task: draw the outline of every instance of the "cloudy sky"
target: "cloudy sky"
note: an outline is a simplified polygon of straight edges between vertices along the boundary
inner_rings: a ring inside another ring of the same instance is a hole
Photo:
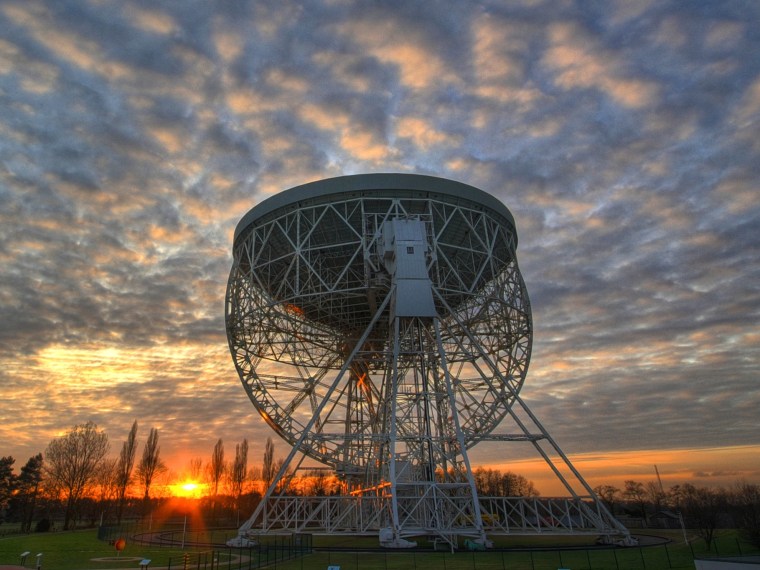
[[[502,199],[515,216],[520,240],[518,255],[534,308],[535,349],[523,396],[565,451],[586,465],[595,484],[625,465],[625,477],[651,478],[654,463],[669,481],[690,477],[702,482],[760,478],[760,239],[760,4],[754,0],[676,1],[376,1],[4,0],[0,5],[0,455],[13,455],[20,464],[72,425],[92,420],[109,433],[115,452],[136,418],[143,441],[150,427],[160,428],[163,454],[179,468],[190,457],[209,457],[217,437],[230,448],[247,436],[257,458],[268,432],[240,387],[226,344],[222,309],[234,226],[247,209],[285,188],[324,177],[366,172],[409,172],[449,177],[478,187]],[[508,450],[493,456],[509,466]]]

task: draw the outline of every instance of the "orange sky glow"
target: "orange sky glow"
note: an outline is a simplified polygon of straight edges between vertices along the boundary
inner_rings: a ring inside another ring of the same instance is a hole
[[[735,446],[719,448],[640,450],[571,454],[569,459],[593,489],[599,485],[612,485],[622,489],[626,480],[634,480],[640,482],[657,481],[656,465],[663,486],[666,490],[673,486],[688,483],[698,486],[729,488],[735,484],[743,481],[760,483],[760,446]],[[533,459],[525,459],[509,462],[478,462],[473,464],[474,468],[482,467],[508,471],[521,475],[532,481],[542,496],[564,496],[568,494],[560,481],[539,456]],[[197,498],[209,494],[209,485],[200,481],[187,479],[180,475],[187,467],[190,458],[182,453],[171,457],[165,483],[159,491],[160,495],[187,498]],[[254,456],[249,462],[249,467],[259,467],[260,458]],[[259,481],[252,484],[259,491],[263,490]]]
[[[139,352],[111,347],[81,347],[70,349],[51,347],[40,351],[32,372],[56,379],[57,390],[48,396],[53,399],[68,399],[85,409],[96,404],[102,412],[122,410],[129,405],[119,390],[108,390],[109,386],[121,386],[129,390],[148,390],[156,367],[182,374],[191,358],[196,357],[193,364],[232,388],[235,406],[248,412],[248,425],[242,437],[248,437],[251,447],[248,465],[259,467],[264,440],[272,435],[279,457],[287,453],[287,447],[271,430],[252,407],[238,387],[231,371],[227,374],[219,373],[229,368],[224,347],[212,348],[189,344],[173,347],[161,346]],[[760,444],[724,447],[602,451],[569,454],[571,461],[591,486],[609,484],[622,488],[626,480],[648,481],[656,479],[655,464],[665,488],[687,482],[698,485],[727,487],[739,481],[760,481]],[[200,458],[207,461],[216,438],[224,436],[229,460],[233,456],[235,443],[225,431],[225,422],[232,420],[232,415],[217,418],[213,425],[195,426],[197,437],[174,431],[171,414],[156,422],[161,431],[162,454],[169,468],[160,495],[197,499],[209,492],[203,481],[189,481],[184,476],[191,459]],[[508,462],[497,458],[509,456],[511,450],[508,444],[483,453],[476,445],[471,454],[473,465],[514,472],[531,479],[543,496],[563,496],[567,492],[537,453],[533,459],[524,459],[532,454],[520,454],[519,459]],[[179,384],[175,389],[175,396],[187,395],[198,406],[196,394]],[[27,417],[17,416],[18,440],[22,440]],[[535,395],[541,372],[535,380],[529,376],[526,386]],[[563,447],[563,429],[550,428],[550,432]],[[122,434],[108,428],[114,451]],[[94,401],[87,394],[99,388],[107,391]],[[53,436],[63,435],[71,426],[61,425]],[[148,426],[141,424],[140,436],[145,437]],[[206,394],[203,401],[213,401],[213,394]]]
[[[574,454],[569,458],[592,488],[601,484],[613,485],[622,489],[626,480],[644,481],[657,481],[656,466],[665,490],[674,485],[688,483],[700,486],[721,486],[727,488],[740,481],[760,482],[760,446],[737,446],[733,447],[694,449],[666,449]],[[561,482],[547,470],[545,462],[540,458],[504,464],[493,464],[494,468],[523,475],[534,482],[543,496],[565,495]]]

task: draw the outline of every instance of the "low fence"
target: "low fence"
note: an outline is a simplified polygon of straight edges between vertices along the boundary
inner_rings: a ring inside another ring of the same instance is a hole
[[[317,552],[287,566],[282,566],[281,570],[325,569],[337,566],[342,570],[552,570],[562,569],[583,570],[660,570],[668,569],[681,570],[695,570],[695,554],[689,546],[669,544],[650,547],[595,549],[523,550],[443,553],[439,552],[391,552],[372,555],[361,553]],[[711,554],[697,555],[702,558],[716,556],[714,548]]]
[[[459,551],[449,552],[414,549],[402,551],[349,547],[339,548],[322,545],[313,548],[311,535],[265,535],[258,537],[260,543],[250,548],[225,547],[226,540],[237,535],[236,529],[212,529],[192,531],[181,527],[149,531],[143,527],[123,525],[99,530],[99,535],[106,541],[127,535],[131,542],[162,549],[188,549],[185,553],[163,557],[160,566],[169,570],[254,570],[265,567],[286,570],[326,569],[331,566],[346,570],[553,570],[569,567],[574,570],[621,570],[694,569],[694,559],[746,555],[760,555],[760,549],[742,540],[735,531],[723,531],[715,540],[710,550],[690,532],[691,541],[685,542],[678,533],[669,533],[671,540],[643,540],[641,546],[628,548],[566,547],[555,548],[515,547],[477,552]]]
[[[173,557],[166,566],[167,570],[256,570],[265,567],[284,570],[306,570],[338,567],[342,570],[553,570],[560,568],[579,570],[648,570],[671,569],[677,570],[694,569],[695,554],[688,546],[682,547],[670,544],[651,547],[633,548],[550,550],[515,550],[447,553],[418,551],[404,552],[317,551],[294,558],[284,551],[275,549],[243,550],[233,549],[194,553],[181,557]],[[717,556],[714,549],[711,554],[704,554],[697,557]]]
[[[252,570],[267,567],[277,568],[277,566],[304,556],[306,552],[298,552],[287,549],[263,547],[262,548],[240,549],[219,549],[208,552],[188,553],[180,557],[170,558],[167,565],[167,570]],[[299,565],[304,568],[311,568],[311,562],[305,566]],[[295,569],[300,566],[296,563]]]
[[[553,570],[560,568],[579,570],[658,570],[663,569],[694,570],[694,560],[699,558],[748,555],[760,555],[760,550],[734,536],[718,537],[711,550],[705,549],[703,541],[666,543],[657,545],[625,548],[506,549],[481,552],[458,551],[454,553],[415,550],[401,551],[315,549],[311,552],[303,551],[298,553],[284,548],[219,549],[205,557],[191,558],[186,565],[179,559],[170,562],[167,570],[254,570],[266,567],[283,570],[305,570],[338,567],[342,570]]]
[[[235,528],[192,530],[176,524],[177,528],[166,528],[165,524],[161,530],[149,530],[141,523],[125,523],[120,525],[99,527],[98,532],[98,539],[114,544],[118,538],[127,538],[129,542],[154,548],[181,549],[188,551],[181,554],[169,557],[165,566],[168,570],[214,570],[223,568],[227,570],[251,570],[281,564],[312,553],[312,536],[308,534],[276,534],[260,537],[257,544],[245,548],[227,547],[226,542],[239,534]]]
[[[242,549],[236,548],[216,549],[186,552],[182,554],[169,557],[165,564],[161,563],[162,570],[252,570],[267,567],[276,568],[286,562],[295,560],[310,553],[310,551],[262,546]],[[305,566],[297,564],[292,568],[311,568],[310,562]]]

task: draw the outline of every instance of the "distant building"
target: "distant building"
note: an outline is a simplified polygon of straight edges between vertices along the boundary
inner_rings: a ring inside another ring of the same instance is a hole
[[[664,510],[655,513],[649,517],[648,524],[649,528],[668,529],[677,529],[681,528],[681,521],[678,515],[670,511]]]

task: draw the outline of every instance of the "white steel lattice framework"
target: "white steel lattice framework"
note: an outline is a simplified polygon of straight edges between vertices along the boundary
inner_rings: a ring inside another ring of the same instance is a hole
[[[380,533],[384,545],[411,546],[406,538],[425,534],[455,546],[460,535],[486,544],[486,533],[575,532],[628,536],[628,532],[607,511],[518,394],[527,374],[532,340],[531,305],[516,260],[517,235],[511,213],[501,202],[476,188],[441,178],[400,174],[377,174],[340,177],[311,183],[282,192],[254,207],[236,227],[226,302],[226,324],[231,353],[246,392],[261,416],[293,448],[279,474],[241,533],[268,531]],[[478,497],[467,451],[482,441],[530,442],[569,491],[566,499]],[[281,479],[299,453],[329,465],[346,483],[344,496],[312,497],[288,495]],[[513,426],[513,433],[495,433],[498,426]]]

